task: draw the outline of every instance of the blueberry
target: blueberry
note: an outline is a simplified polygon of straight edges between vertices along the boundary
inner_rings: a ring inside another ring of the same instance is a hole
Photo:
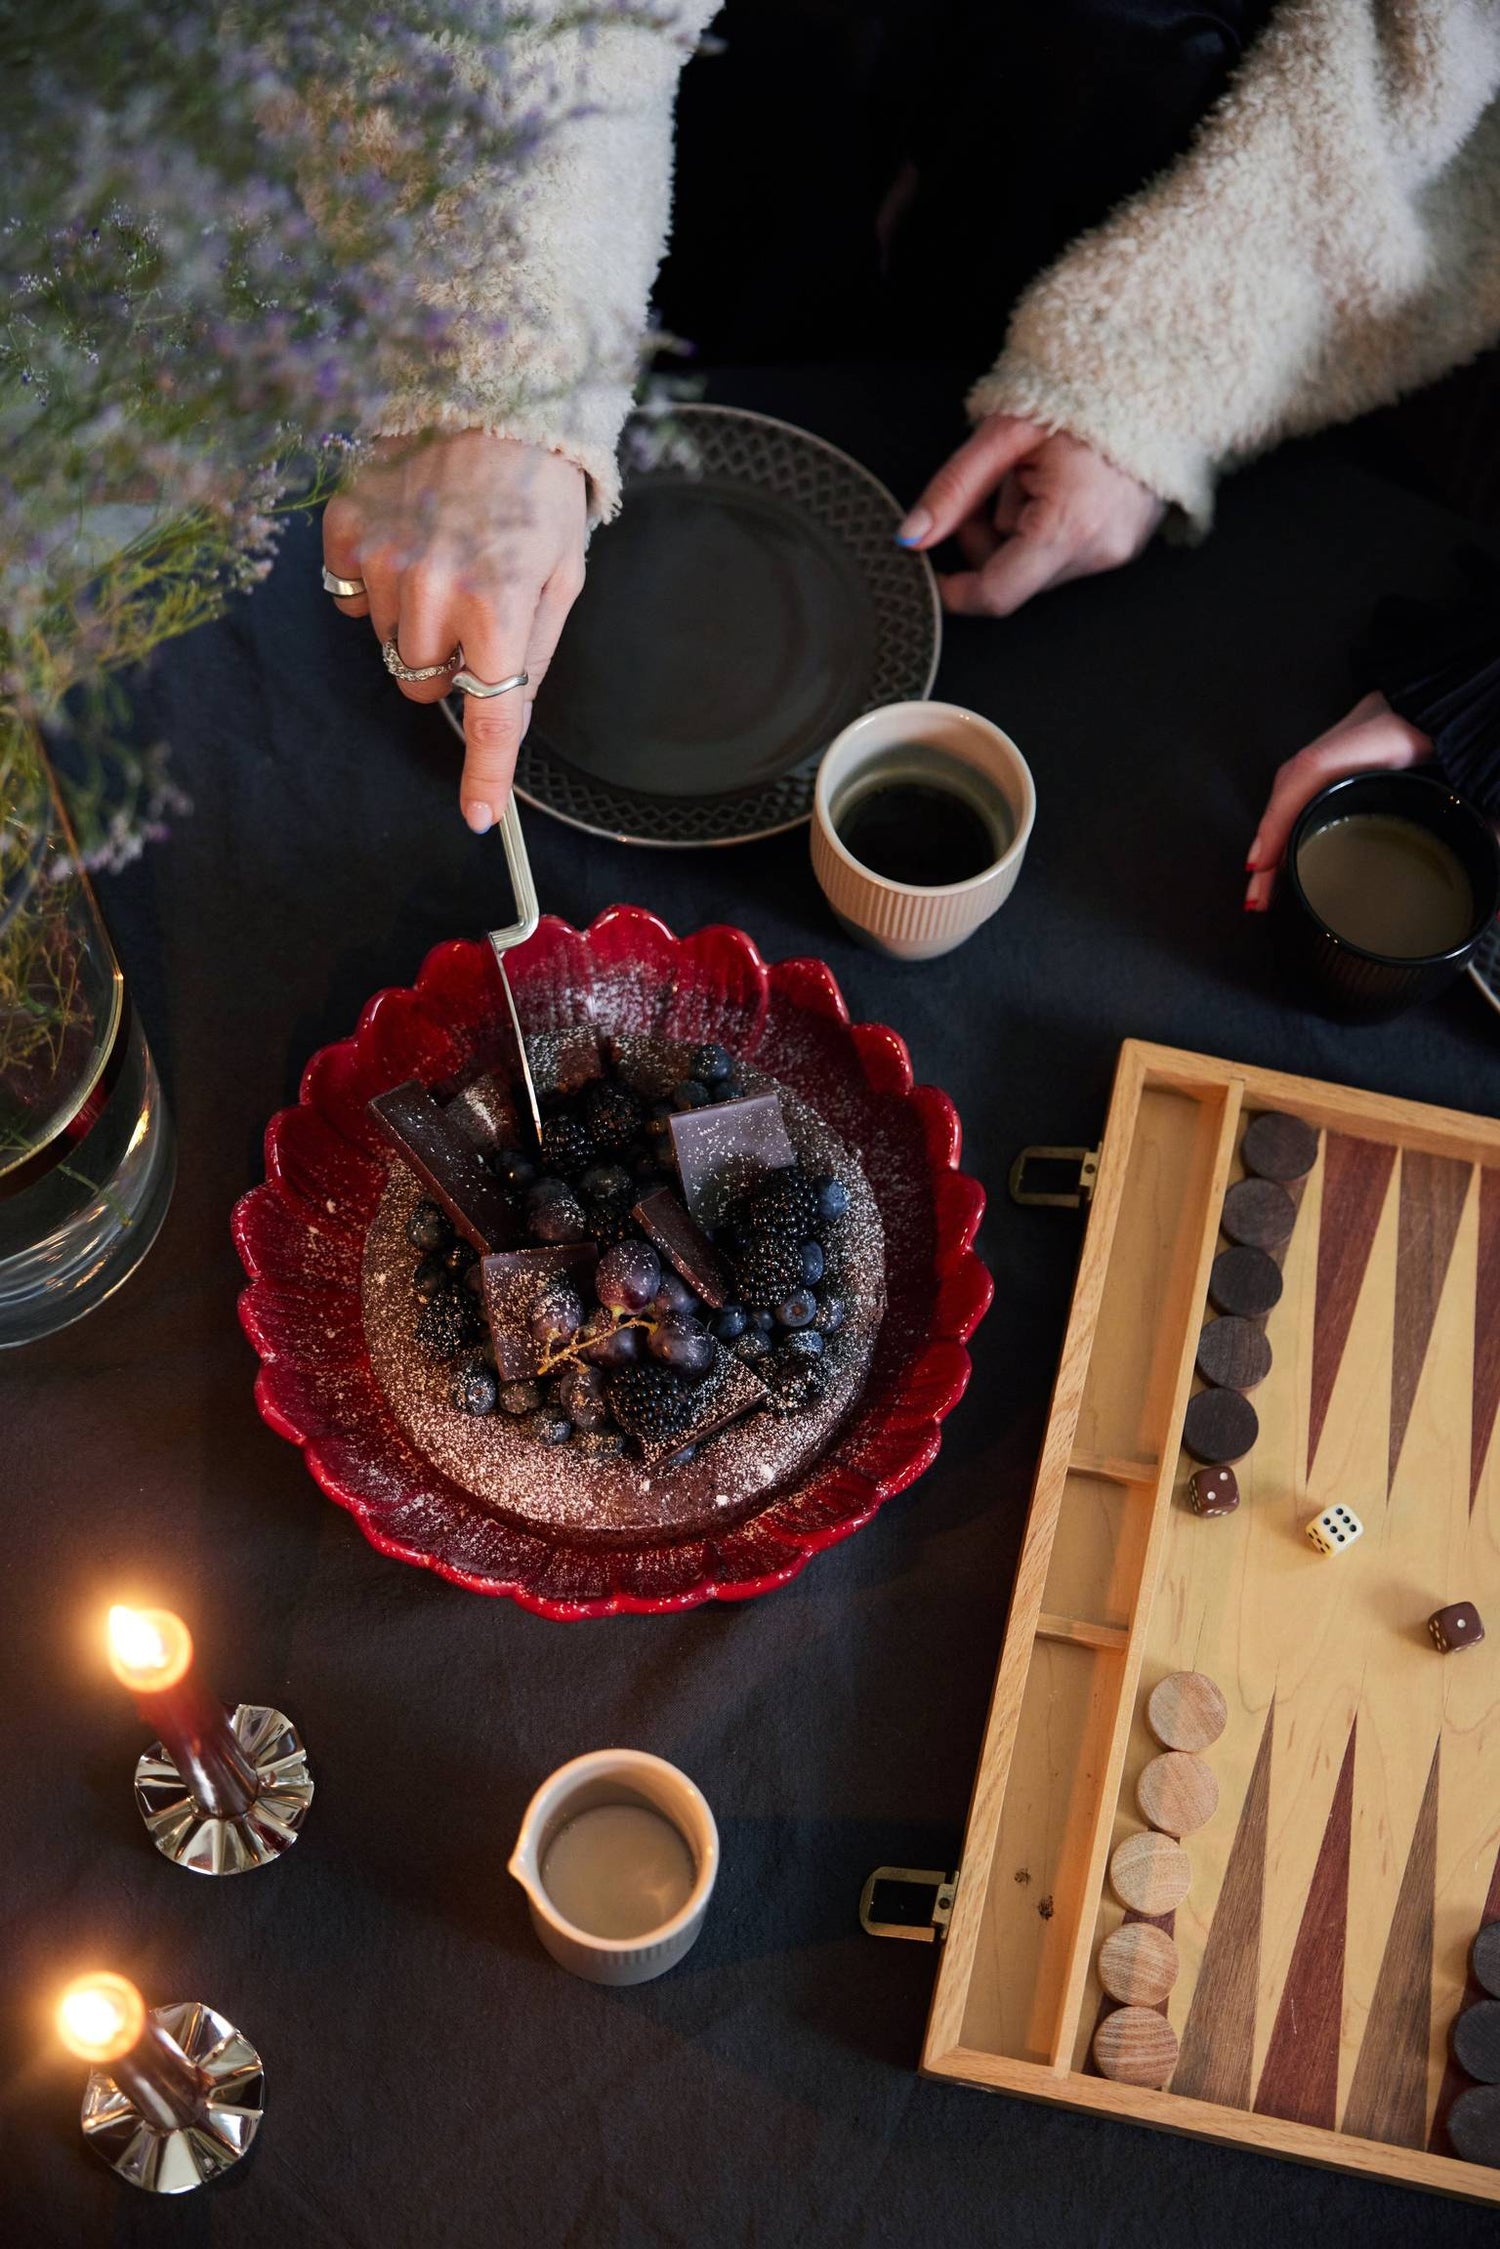
[[[453,1239],[453,1227],[437,1203],[423,1199],[416,1204],[409,1217],[406,1230],[407,1239],[412,1246],[430,1252],[446,1248]]]
[[[752,1317],[755,1327],[764,1335],[770,1335],[776,1325],[776,1316],[772,1311],[763,1308],[754,1310]]]
[[[662,1268],[656,1252],[648,1243],[626,1240],[606,1251],[599,1259],[594,1284],[597,1299],[607,1309],[625,1314],[638,1314],[651,1303],[663,1286]]]
[[[842,1299],[831,1293],[818,1296],[814,1325],[826,1336],[834,1334],[844,1326],[847,1315],[846,1309]]]
[[[768,1336],[755,1327],[750,1327],[732,1346],[735,1355],[748,1365],[754,1366],[770,1359],[773,1347]]]
[[[662,1276],[652,1299],[652,1309],[660,1316],[693,1314],[699,1309],[699,1300],[680,1276],[673,1272],[666,1272]]]
[[[528,1220],[531,1232],[538,1242],[552,1246],[583,1241],[587,1236],[587,1220],[582,1204],[569,1188],[539,1200],[534,1192],[528,1206]]]
[[[781,1343],[778,1356],[788,1362],[808,1361],[820,1358],[824,1350],[824,1337],[815,1327],[804,1327],[787,1335]]]
[[[801,1253],[803,1282],[811,1286],[818,1283],[823,1277],[826,1264],[825,1252],[821,1243],[815,1240],[809,1240],[802,1245]]]
[[[664,1364],[693,1379],[704,1376],[714,1364],[716,1348],[713,1338],[699,1322],[681,1314],[668,1314],[649,1333],[648,1346],[651,1354]]]
[[[516,1190],[529,1189],[537,1180],[537,1167],[532,1157],[517,1148],[501,1149],[493,1159],[492,1167],[502,1183]]]
[[[480,1416],[494,1412],[497,1404],[498,1386],[494,1371],[480,1363],[462,1370],[455,1379],[451,1393],[454,1406],[463,1413]]]
[[[541,1290],[533,1306],[530,1319],[530,1333],[541,1344],[548,1345],[566,1342],[576,1334],[583,1323],[584,1313],[582,1302],[574,1290],[564,1285],[554,1285]]]
[[[699,1079],[687,1078],[674,1088],[672,1099],[673,1110],[684,1112],[709,1105],[712,1099],[707,1087]]]
[[[565,1413],[554,1407],[544,1406],[526,1417],[522,1426],[528,1436],[545,1445],[554,1446],[567,1442],[572,1433],[571,1423]]]
[[[430,1302],[450,1282],[448,1270],[440,1254],[430,1253],[420,1260],[413,1271],[412,1285],[415,1295],[424,1303]]]
[[[826,1178],[817,1183],[817,1215],[821,1220],[832,1221],[844,1216],[849,1206],[849,1193],[845,1184],[836,1178]]]
[[[626,1440],[621,1432],[611,1427],[597,1430],[576,1429],[569,1448],[584,1458],[595,1459],[613,1458],[623,1451]]]
[[[809,1328],[816,1316],[816,1300],[809,1289],[804,1288],[795,1292],[777,1307],[776,1316],[780,1324],[787,1329],[800,1330]]]
[[[719,1311],[712,1323],[712,1332],[722,1343],[732,1343],[745,1334],[750,1323],[750,1315],[742,1305],[728,1304]]]
[[[502,1385],[498,1393],[498,1404],[506,1414],[518,1417],[533,1413],[541,1404],[541,1394],[537,1384],[529,1380],[515,1380]]]
[[[692,1078],[706,1085],[714,1085],[729,1075],[733,1067],[732,1058],[723,1046],[715,1042],[708,1042],[695,1049],[691,1057],[690,1066]]]

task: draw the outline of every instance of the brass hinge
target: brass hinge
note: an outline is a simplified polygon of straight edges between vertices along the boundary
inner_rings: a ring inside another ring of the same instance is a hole
[[[1012,1200],[1019,1205],[1077,1208],[1090,1202],[1096,1185],[1102,1147],[1092,1147],[1036,1145],[1024,1148],[1015,1159],[1009,1174],[1009,1191]],[[1028,1166],[1035,1163],[1067,1165],[1076,1173],[1075,1182],[1046,1191],[1026,1188],[1025,1182]]]
[[[937,1870],[922,1870],[893,1866],[876,1867],[865,1883],[860,1897],[859,1914],[861,1926],[867,1934],[878,1937],[930,1943],[946,1936],[954,1901],[957,1875],[949,1876]],[[929,1890],[934,1893],[926,1919],[895,1920],[877,1919],[873,1911],[877,1889],[887,1886]]]

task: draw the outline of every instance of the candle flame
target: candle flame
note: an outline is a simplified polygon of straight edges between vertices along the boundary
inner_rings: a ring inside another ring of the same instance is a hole
[[[76,1979],[61,1995],[55,2016],[58,2034],[67,2051],[97,2066],[118,2059],[136,2044],[145,2025],[146,2011],[140,1991],[124,1976],[101,1970]]]
[[[179,1683],[191,1665],[193,1651],[190,1633],[182,1620],[168,1610],[137,1610],[118,1605],[111,1607],[108,1619],[108,1645],[110,1665],[117,1679],[137,1692],[160,1693]]]

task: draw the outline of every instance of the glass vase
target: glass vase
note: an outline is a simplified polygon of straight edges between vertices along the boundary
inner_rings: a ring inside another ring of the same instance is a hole
[[[39,739],[17,721],[0,718],[0,1348],[32,1341],[81,1317],[121,1285],[147,1253],[167,1212],[175,1174],[175,1142],[153,1063],[69,829]]]

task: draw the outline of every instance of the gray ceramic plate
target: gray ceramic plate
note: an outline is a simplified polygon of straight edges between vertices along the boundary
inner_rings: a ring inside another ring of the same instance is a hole
[[[587,584],[569,621],[517,765],[518,795],[575,826],[621,840],[664,847],[744,842],[795,826],[809,818],[817,763],[835,734],[868,708],[929,693],[940,652],[940,605],[930,564],[894,544],[902,511],[889,491],[848,455],[793,425],[738,409],[693,404],[673,410],[665,458],[627,471],[625,509],[591,544]],[[443,709],[461,731],[456,698]]]

